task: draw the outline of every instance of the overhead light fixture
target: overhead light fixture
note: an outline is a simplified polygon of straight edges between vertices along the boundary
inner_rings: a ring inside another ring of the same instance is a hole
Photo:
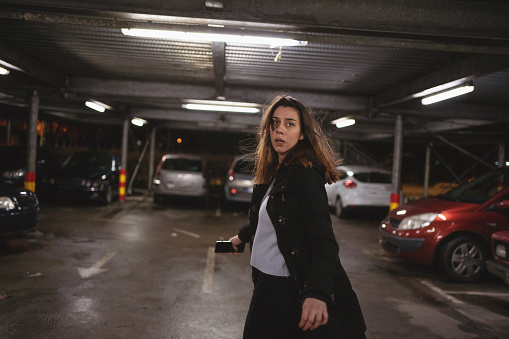
[[[23,71],[23,70],[18,67],[7,62],[3,60],[0,60],[0,75],[8,75],[10,72],[10,70]]]
[[[342,117],[344,118],[337,119],[332,121],[331,124],[336,125],[337,128],[342,128],[354,125],[355,123],[355,119],[347,117]]]
[[[202,41],[208,42],[212,41],[216,41],[230,43],[258,44],[269,45],[272,47],[287,46],[303,46],[307,45],[307,41],[302,41],[291,39],[278,38],[254,36],[249,36],[228,34],[208,33],[188,32],[178,31],[160,30],[128,28],[122,28],[121,30],[124,35],[130,36],[150,38],[157,38],[181,40]]]
[[[421,100],[422,105],[428,105],[454,97],[466,94],[471,92],[474,90],[474,86],[472,84],[468,84],[463,86],[454,88],[443,92],[426,97]]]
[[[90,101],[86,101],[85,105],[90,108],[100,112],[102,113],[105,112],[106,109],[112,109],[112,107],[108,105],[98,101],[92,100],[88,100]]]
[[[140,127],[147,123],[147,121],[143,119],[139,118],[133,118],[131,121],[131,123],[137,126],[141,126]]]
[[[192,100],[188,100],[187,103],[182,104],[182,108],[193,110],[217,111],[226,112],[251,113],[260,113],[260,105],[251,103],[235,102],[222,101]]]

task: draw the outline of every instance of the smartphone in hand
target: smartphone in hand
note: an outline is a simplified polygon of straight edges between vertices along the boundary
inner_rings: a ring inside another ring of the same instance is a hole
[[[215,249],[215,253],[244,253],[245,243],[241,243],[241,244],[237,246],[238,251],[234,251],[233,245],[231,241],[217,241],[216,244]]]

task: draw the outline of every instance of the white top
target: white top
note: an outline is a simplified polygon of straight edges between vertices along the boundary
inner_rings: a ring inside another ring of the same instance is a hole
[[[259,210],[259,214],[257,230],[254,239],[251,258],[251,265],[262,272],[269,275],[289,277],[289,272],[283,257],[278,247],[277,242],[276,232],[267,212],[267,203],[269,196],[269,192],[272,190],[273,182],[269,187],[263,199]]]

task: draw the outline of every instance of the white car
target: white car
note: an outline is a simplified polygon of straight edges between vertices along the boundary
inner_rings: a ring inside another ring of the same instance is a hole
[[[208,203],[209,187],[206,172],[206,161],[202,158],[198,156],[178,154],[165,154],[162,158],[158,166],[153,180],[154,202],[161,203],[164,197],[192,197],[201,199]]]
[[[340,172],[340,180],[332,185],[325,184],[329,206],[335,208],[335,212],[337,217],[341,218],[346,216],[349,210],[358,207],[389,207],[392,188],[392,176],[391,172],[376,167],[355,165],[349,166],[346,165],[337,167]]]
[[[251,200],[253,190],[254,168],[254,158],[251,156],[245,155],[235,157],[229,169],[225,183],[225,198],[227,203],[236,202],[245,203],[249,203]]]

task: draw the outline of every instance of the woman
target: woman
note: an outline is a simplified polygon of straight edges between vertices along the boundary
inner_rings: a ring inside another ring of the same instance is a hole
[[[338,161],[311,112],[300,102],[290,96],[280,96],[275,98],[262,117],[255,156],[255,185],[249,213],[249,223],[241,228],[238,234],[230,239],[235,247],[243,243],[250,243],[254,290],[244,329],[244,339],[297,338],[344,338],[348,339],[365,338],[365,324],[358,300],[338,257],[338,246],[333,232],[324,184],[338,181],[338,174],[335,168]]]

